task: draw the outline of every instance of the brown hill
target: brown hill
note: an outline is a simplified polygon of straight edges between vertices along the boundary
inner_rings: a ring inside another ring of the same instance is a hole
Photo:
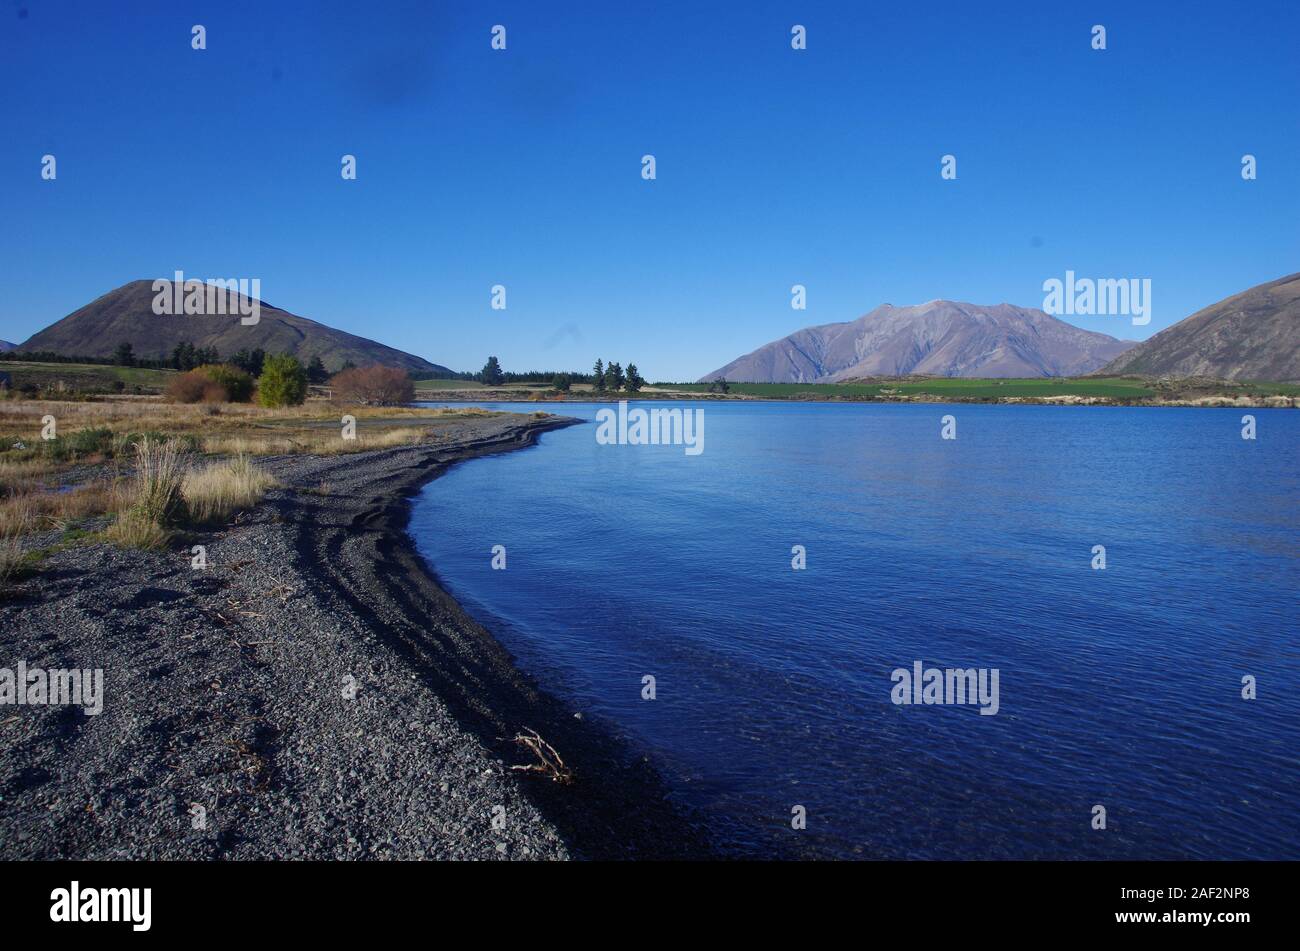
[[[1300,272],[1250,289],[1206,307],[1129,350],[1102,368],[1098,374],[1180,378],[1205,377],[1216,379],[1268,382],[1300,382]]]
[[[42,330],[16,348],[25,351],[48,351],[70,356],[110,357],[121,343],[128,342],[138,356],[151,358],[170,353],[178,344],[188,341],[199,347],[215,347],[224,358],[241,350],[261,349],[269,353],[291,353],[305,362],[318,355],[329,371],[338,370],[347,360],[359,366],[377,364],[426,373],[444,372],[447,368],[372,340],[335,329],[260,301],[259,322],[245,326],[238,315],[159,315],[152,312],[155,293],[152,280],[136,280],[115,289]]]

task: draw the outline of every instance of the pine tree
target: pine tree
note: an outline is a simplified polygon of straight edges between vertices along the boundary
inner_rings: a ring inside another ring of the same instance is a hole
[[[629,363],[626,373],[626,380],[625,387],[628,392],[633,393],[637,392],[641,389],[645,382],[634,364]]]
[[[594,388],[596,392],[603,392],[605,389],[605,371],[602,359],[597,359],[593,369],[593,376]]]
[[[490,356],[481,374],[482,381],[485,385],[494,386],[499,386],[504,382],[504,378],[497,356]]]
[[[329,379],[329,375],[319,355],[314,355],[309,362],[307,369],[307,375],[309,383],[318,385],[323,384]]]
[[[605,375],[606,381],[606,387],[610,390],[616,392],[622,388],[625,381],[625,377],[621,365],[616,362],[610,362],[607,367]]]
[[[129,367],[135,365],[135,359],[132,345],[128,342],[124,341],[117,346],[114,355],[114,363],[119,366]]]

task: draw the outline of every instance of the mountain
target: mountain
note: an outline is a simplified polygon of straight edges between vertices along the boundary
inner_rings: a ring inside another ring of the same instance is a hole
[[[0,340],[0,352],[4,352],[15,349],[16,345],[4,340]]]
[[[722,377],[735,382],[837,382],[860,377],[916,374],[952,377],[1041,377],[1081,375],[1096,369],[1135,344],[1098,333],[1086,331],[1036,310],[1004,304],[989,306],[938,300],[919,305],[898,307],[886,304],[853,321],[810,327],[766,345],[703,377],[701,383]]]
[[[1216,379],[1269,382],[1300,382],[1300,272],[1250,289],[1205,308],[1147,339],[1105,366],[1099,373],[1162,377],[1208,377]]]
[[[337,370],[348,360],[358,366],[377,364],[421,372],[445,372],[446,368],[372,340],[337,330],[259,301],[259,322],[244,326],[239,316],[158,315],[153,312],[153,280],[133,281],[107,293],[31,337],[17,348],[26,351],[49,351],[71,356],[111,357],[121,342],[129,342],[137,356],[150,358],[169,353],[180,343],[190,341],[197,347],[215,347],[224,358],[242,349],[292,353],[305,362],[318,355],[329,371]]]

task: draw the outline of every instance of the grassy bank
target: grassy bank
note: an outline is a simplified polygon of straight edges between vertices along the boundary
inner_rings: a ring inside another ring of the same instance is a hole
[[[341,407],[321,401],[277,410],[247,404],[181,405],[127,398],[85,402],[53,400],[11,400],[0,402],[0,582],[43,554],[22,545],[25,535],[55,533],[54,546],[103,539],[134,547],[156,547],[174,530],[218,525],[259,499],[271,482],[253,461],[257,456],[303,454],[326,456],[439,440],[434,424],[488,414],[484,411],[405,408]],[[355,431],[346,437],[343,415],[353,416]],[[42,438],[52,416],[55,438]]]

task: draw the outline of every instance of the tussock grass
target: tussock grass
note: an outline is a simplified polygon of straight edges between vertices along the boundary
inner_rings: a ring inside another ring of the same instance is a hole
[[[105,537],[114,544],[129,548],[154,549],[162,548],[170,538],[170,533],[166,528],[144,516],[138,509],[128,508],[119,514],[118,519],[105,531]]]
[[[247,455],[238,455],[232,459],[187,472],[182,483],[182,493],[190,521],[199,524],[225,523],[236,512],[254,506],[274,483],[271,476],[253,465]]]
[[[176,521],[184,506],[181,488],[188,454],[178,439],[159,441],[146,437],[136,447],[135,494],[133,506],[143,516],[163,526]]]
[[[127,547],[156,548],[164,544],[168,537],[168,527],[177,521],[185,508],[181,490],[188,454],[181,440],[175,439],[159,441],[147,436],[136,444],[136,465],[131,503],[120,514],[107,533],[110,540]]]

